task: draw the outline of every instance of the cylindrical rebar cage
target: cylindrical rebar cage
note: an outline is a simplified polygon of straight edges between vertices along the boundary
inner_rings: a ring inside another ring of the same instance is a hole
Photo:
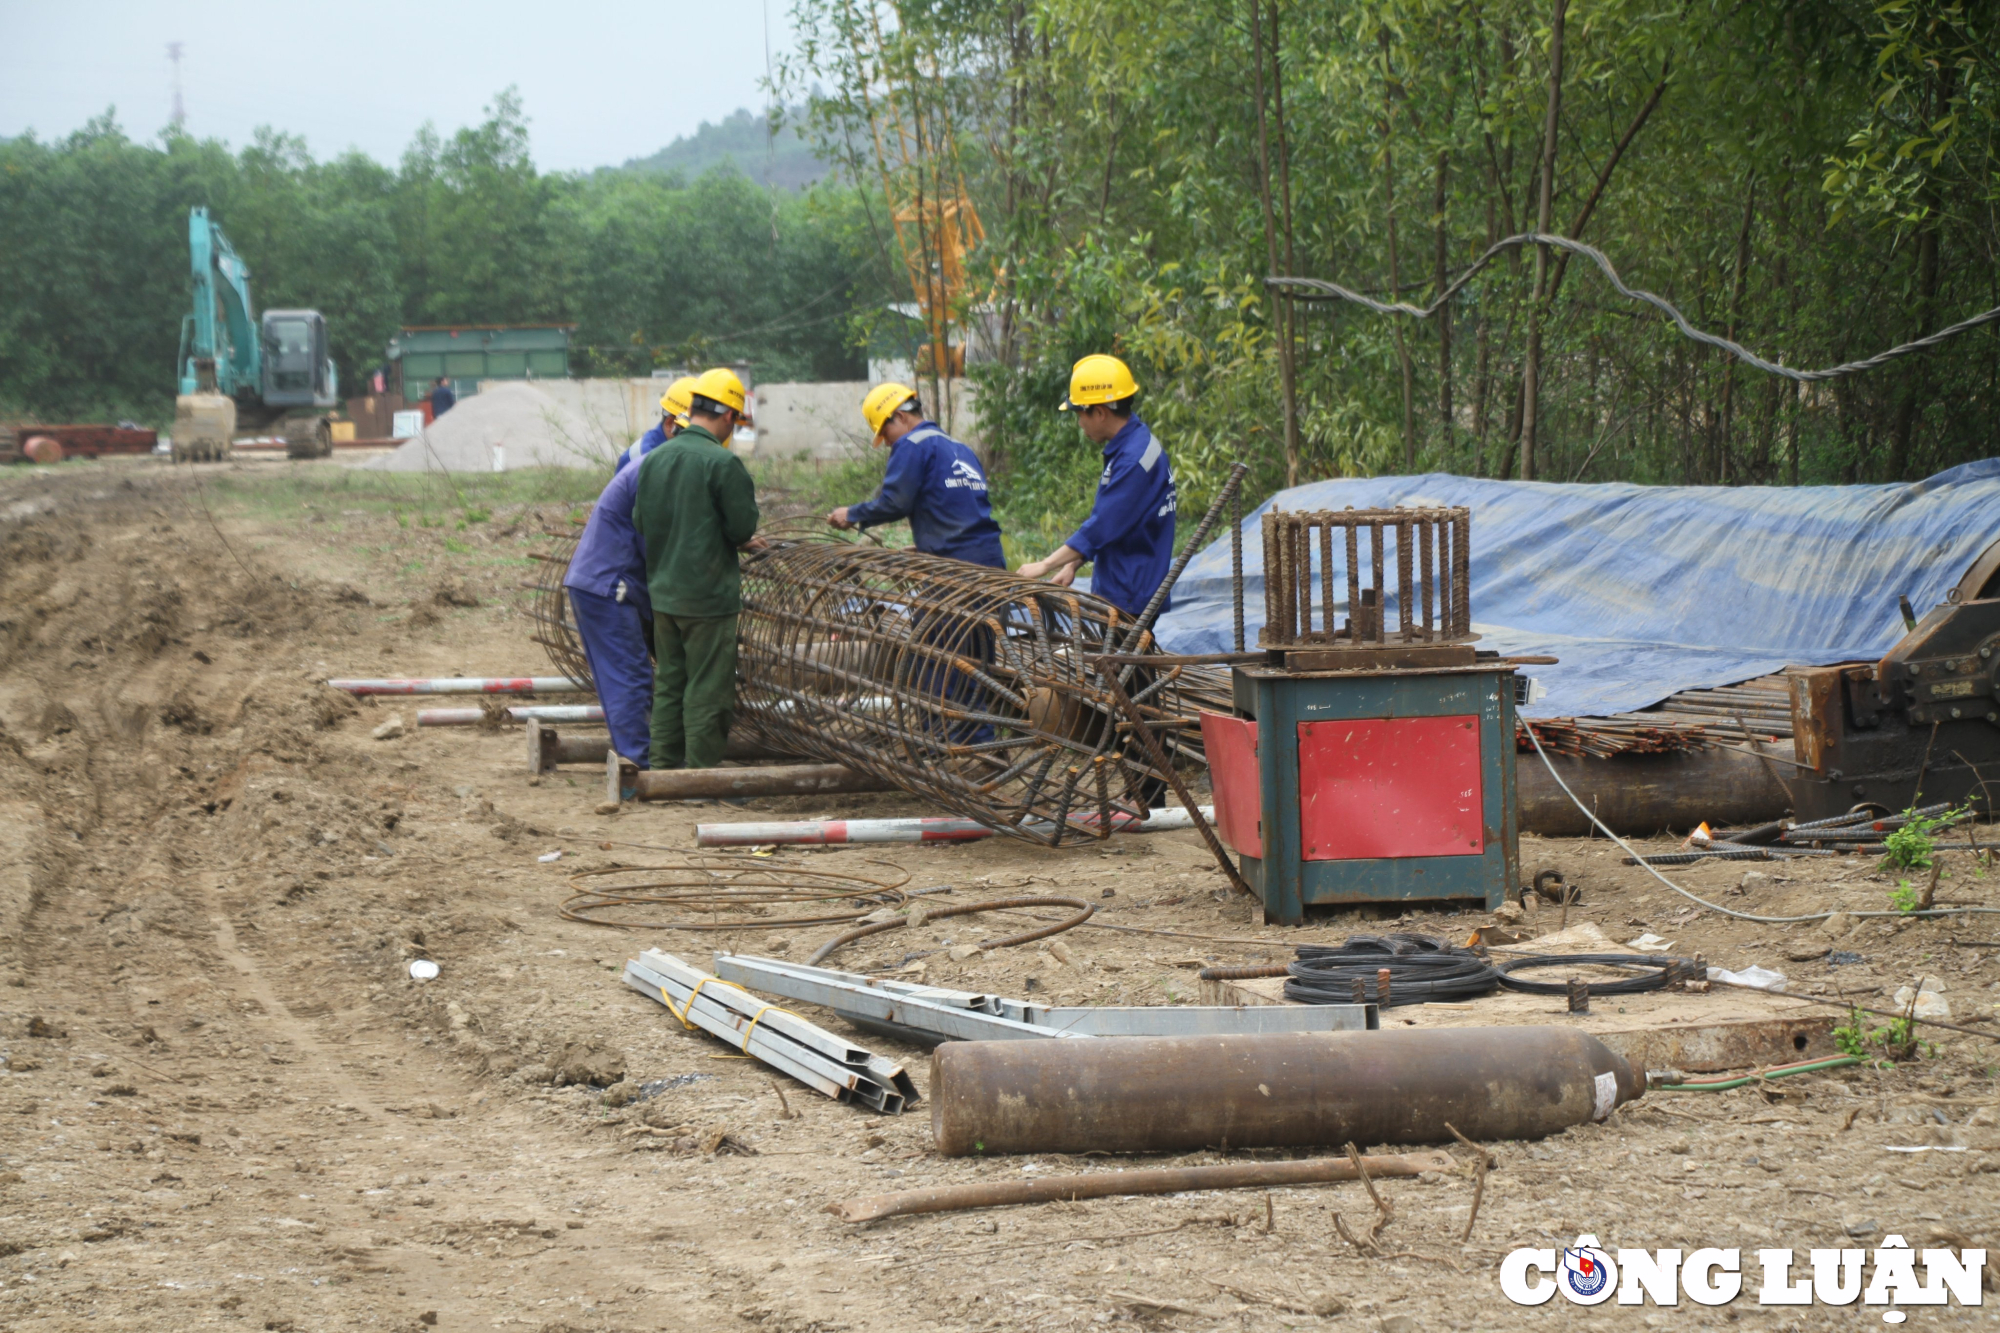
[[[1105,687],[1097,654],[1115,651],[1133,618],[1110,603],[1075,590],[961,562],[904,550],[800,542],[780,544],[743,562],[744,611],[739,624],[738,722],[771,748],[818,757],[875,775],[1007,834],[1051,845],[1079,835],[1101,837],[1126,820],[1143,818],[1164,784]],[[1125,685],[1151,728],[1184,729],[1178,671],[1124,666]]]
[[[1469,508],[1441,507],[1295,512],[1267,511],[1262,520],[1266,620],[1257,643],[1266,648],[1316,646],[1361,648],[1460,642],[1473,639],[1469,609]],[[1394,561],[1394,589],[1388,586],[1389,561]],[[1392,606],[1398,623],[1392,631],[1389,622]]]
[[[551,540],[546,549],[529,553],[536,562],[536,582],[523,586],[528,593],[527,611],[534,624],[533,639],[543,647],[557,672],[594,693],[595,685],[575,622],[574,614],[563,582],[584,529],[580,525],[566,532],[545,533]]]

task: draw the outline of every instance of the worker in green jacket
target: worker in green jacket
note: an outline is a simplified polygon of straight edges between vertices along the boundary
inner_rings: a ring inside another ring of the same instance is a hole
[[[640,464],[632,519],[645,549],[647,584],[654,616],[656,658],[649,758],[652,769],[707,768],[720,763],[733,716],[737,651],[737,624],[742,605],[738,550],[762,550],[766,543],[755,535],[760,518],[753,482],[743,462],[726,447],[738,422],[746,419],[746,392],[740,379],[726,368],[705,371],[694,384],[688,427],[646,455]]]

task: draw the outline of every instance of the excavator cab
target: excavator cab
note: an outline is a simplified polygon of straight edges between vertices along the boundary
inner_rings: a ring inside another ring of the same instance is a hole
[[[261,397],[268,408],[331,407],[337,403],[336,371],[329,357],[326,322],[317,310],[267,310],[261,318],[262,362]]]

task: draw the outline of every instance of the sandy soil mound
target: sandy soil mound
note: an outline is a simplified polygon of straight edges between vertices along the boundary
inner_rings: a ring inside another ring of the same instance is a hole
[[[542,466],[602,468],[627,441],[614,439],[599,425],[573,413],[531,383],[500,384],[466,398],[430,426],[392,452],[359,465],[372,470],[469,472],[494,470],[493,445],[502,446],[505,470]]]

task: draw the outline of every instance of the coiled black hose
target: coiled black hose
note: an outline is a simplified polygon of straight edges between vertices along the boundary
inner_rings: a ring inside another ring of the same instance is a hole
[[[1497,970],[1480,955],[1428,936],[1400,932],[1385,936],[1357,935],[1337,947],[1301,946],[1296,961],[1288,966],[1284,997],[1293,1002],[1324,1004],[1355,1002],[1354,982],[1360,981],[1366,1001],[1380,1003],[1379,976],[1384,969],[1390,973],[1388,1007],[1434,1001],[1464,1000],[1491,993],[1500,984]]]
[[[1568,982],[1542,982],[1525,980],[1512,975],[1519,970],[1547,967],[1577,967],[1588,966],[1643,969],[1643,974],[1612,981],[1591,980],[1588,984],[1591,996],[1629,995],[1664,989],[1679,975],[1694,977],[1705,976],[1705,969],[1693,960],[1656,955],[1592,954],[1535,955],[1501,961],[1496,969],[1498,983],[1511,990],[1538,995],[1566,995]]]

